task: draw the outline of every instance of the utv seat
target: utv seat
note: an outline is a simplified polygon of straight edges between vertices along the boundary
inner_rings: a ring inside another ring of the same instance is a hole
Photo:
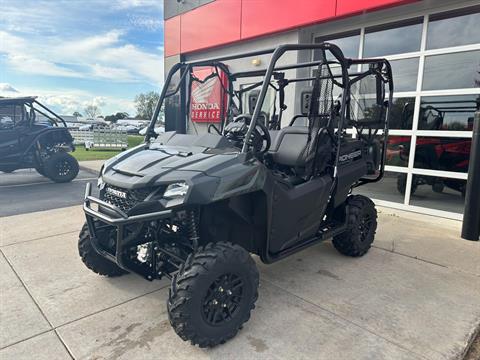
[[[308,139],[308,127],[302,127],[298,126],[292,127],[288,126],[279,130],[270,131],[271,139],[271,145],[269,151],[273,161],[278,164],[293,167],[302,167],[306,165],[306,159],[304,155],[306,150]]]
[[[309,151],[307,150],[309,129],[308,126],[288,126],[278,130],[270,131],[271,145],[268,152],[275,163],[285,166],[292,167],[298,170],[304,169],[310,161],[316,160],[317,171],[323,172],[329,164],[331,157],[331,137],[323,126],[317,135],[317,153],[314,152],[315,146]],[[324,127],[328,121],[328,116],[323,116]],[[312,140],[316,136],[312,133]]]

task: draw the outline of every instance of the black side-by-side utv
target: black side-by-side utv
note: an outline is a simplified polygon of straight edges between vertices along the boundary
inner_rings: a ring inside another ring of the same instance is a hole
[[[67,128],[65,121],[51,110],[36,100],[36,97],[20,97],[16,98],[0,98],[0,171],[7,173],[26,168],[34,168],[42,175],[56,182],[69,182],[77,176],[79,169],[78,161],[67,152],[75,150],[72,137]]]
[[[98,180],[100,198],[93,197],[87,184],[84,206],[87,221],[81,231],[78,245],[81,258],[88,268],[101,275],[117,276],[131,272],[150,280],[168,277],[171,283],[167,307],[171,325],[180,337],[202,347],[211,347],[231,339],[249,318],[258,295],[259,274],[251,254],[258,255],[263,263],[272,263],[324,240],[333,239],[334,247],[343,254],[356,257],[366,254],[375,238],[377,216],[373,201],[363,196],[351,194],[354,187],[380,180],[383,176],[389,109],[393,93],[391,67],[385,59],[347,59],[337,46],[328,43],[283,45],[273,49],[199,61],[178,63],[170,70],[144,143],[105,162]],[[209,133],[192,135],[167,132],[158,136],[153,130],[164,100],[180,93],[184,97],[180,102],[185,123],[189,120],[192,83],[205,84],[214,77],[221,77],[226,96],[221,125],[208,126]],[[271,54],[268,69],[232,73],[225,61]],[[304,85],[299,113],[281,121],[287,86]],[[313,51],[320,54],[320,59],[309,62],[279,65],[278,61],[286,52]],[[263,107],[268,89],[277,93],[279,114],[270,113]],[[257,89],[254,106],[246,106],[243,93]],[[211,74],[201,79],[195,75],[198,68],[211,70]]]

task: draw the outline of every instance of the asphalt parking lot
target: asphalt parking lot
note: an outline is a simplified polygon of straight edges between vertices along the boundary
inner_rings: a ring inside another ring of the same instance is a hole
[[[85,268],[78,255],[77,245],[78,233],[84,221],[81,203],[85,182],[94,180],[92,173],[83,173],[75,182],[59,186],[27,171],[1,177],[0,202],[2,212],[6,200],[12,201],[18,214],[0,217],[0,359],[176,359],[339,359],[419,359],[446,360],[463,359],[480,328],[480,243],[460,240],[460,222],[379,208],[379,225],[374,246],[365,257],[354,259],[340,255],[329,242],[322,243],[272,265],[264,265],[256,258],[260,273],[260,297],[249,321],[234,339],[213,349],[200,349],[182,341],[170,327],[166,307],[169,282],[165,280],[148,282],[133,274],[111,279],[98,276]]]
[[[25,170],[18,170],[12,173],[4,173],[0,172],[0,216],[8,216],[66,207],[81,204],[84,194],[85,186],[87,182],[96,183],[97,176],[92,172],[81,170],[76,178],[71,183],[55,183],[39,174],[33,169],[27,169]]]

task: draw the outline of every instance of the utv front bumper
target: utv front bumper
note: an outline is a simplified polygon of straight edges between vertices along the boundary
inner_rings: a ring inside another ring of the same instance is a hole
[[[84,205],[83,206],[90,235],[91,244],[97,253],[115,263],[122,268],[131,272],[139,272],[129,267],[125,257],[125,250],[131,247],[132,244],[127,243],[124,237],[124,230],[126,225],[168,218],[172,216],[172,210],[166,210],[136,215],[129,216],[121,209],[111,204],[91,196],[91,184],[87,183],[85,191]],[[116,231],[116,241],[114,253],[108,251],[102,247],[97,236],[99,224],[107,224],[115,227]],[[98,205],[98,210],[92,209],[92,204]],[[108,210],[108,214],[101,210]]]

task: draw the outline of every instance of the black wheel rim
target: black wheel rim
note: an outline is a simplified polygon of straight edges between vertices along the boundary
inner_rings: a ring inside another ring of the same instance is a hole
[[[240,277],[234,274],[228,273],[217,278],[211,285],[208,290],[203,302],[203,316],[207,323],[216,326],[221,325],[231,320],[235,316],[239,309],[244,293],[244,282]]]
[[[66,176],[70,173],[71,169],[70,163],[67,160],[57,161],[56,166],[57,174],[60,176]]]
[[[369,214],[364,214],[361,219],[358,225],[358,229],[360,234],[360,238],[361,242],[364,242],[367,238],[368,237],[372,227],[373,221],[372,216]]]

